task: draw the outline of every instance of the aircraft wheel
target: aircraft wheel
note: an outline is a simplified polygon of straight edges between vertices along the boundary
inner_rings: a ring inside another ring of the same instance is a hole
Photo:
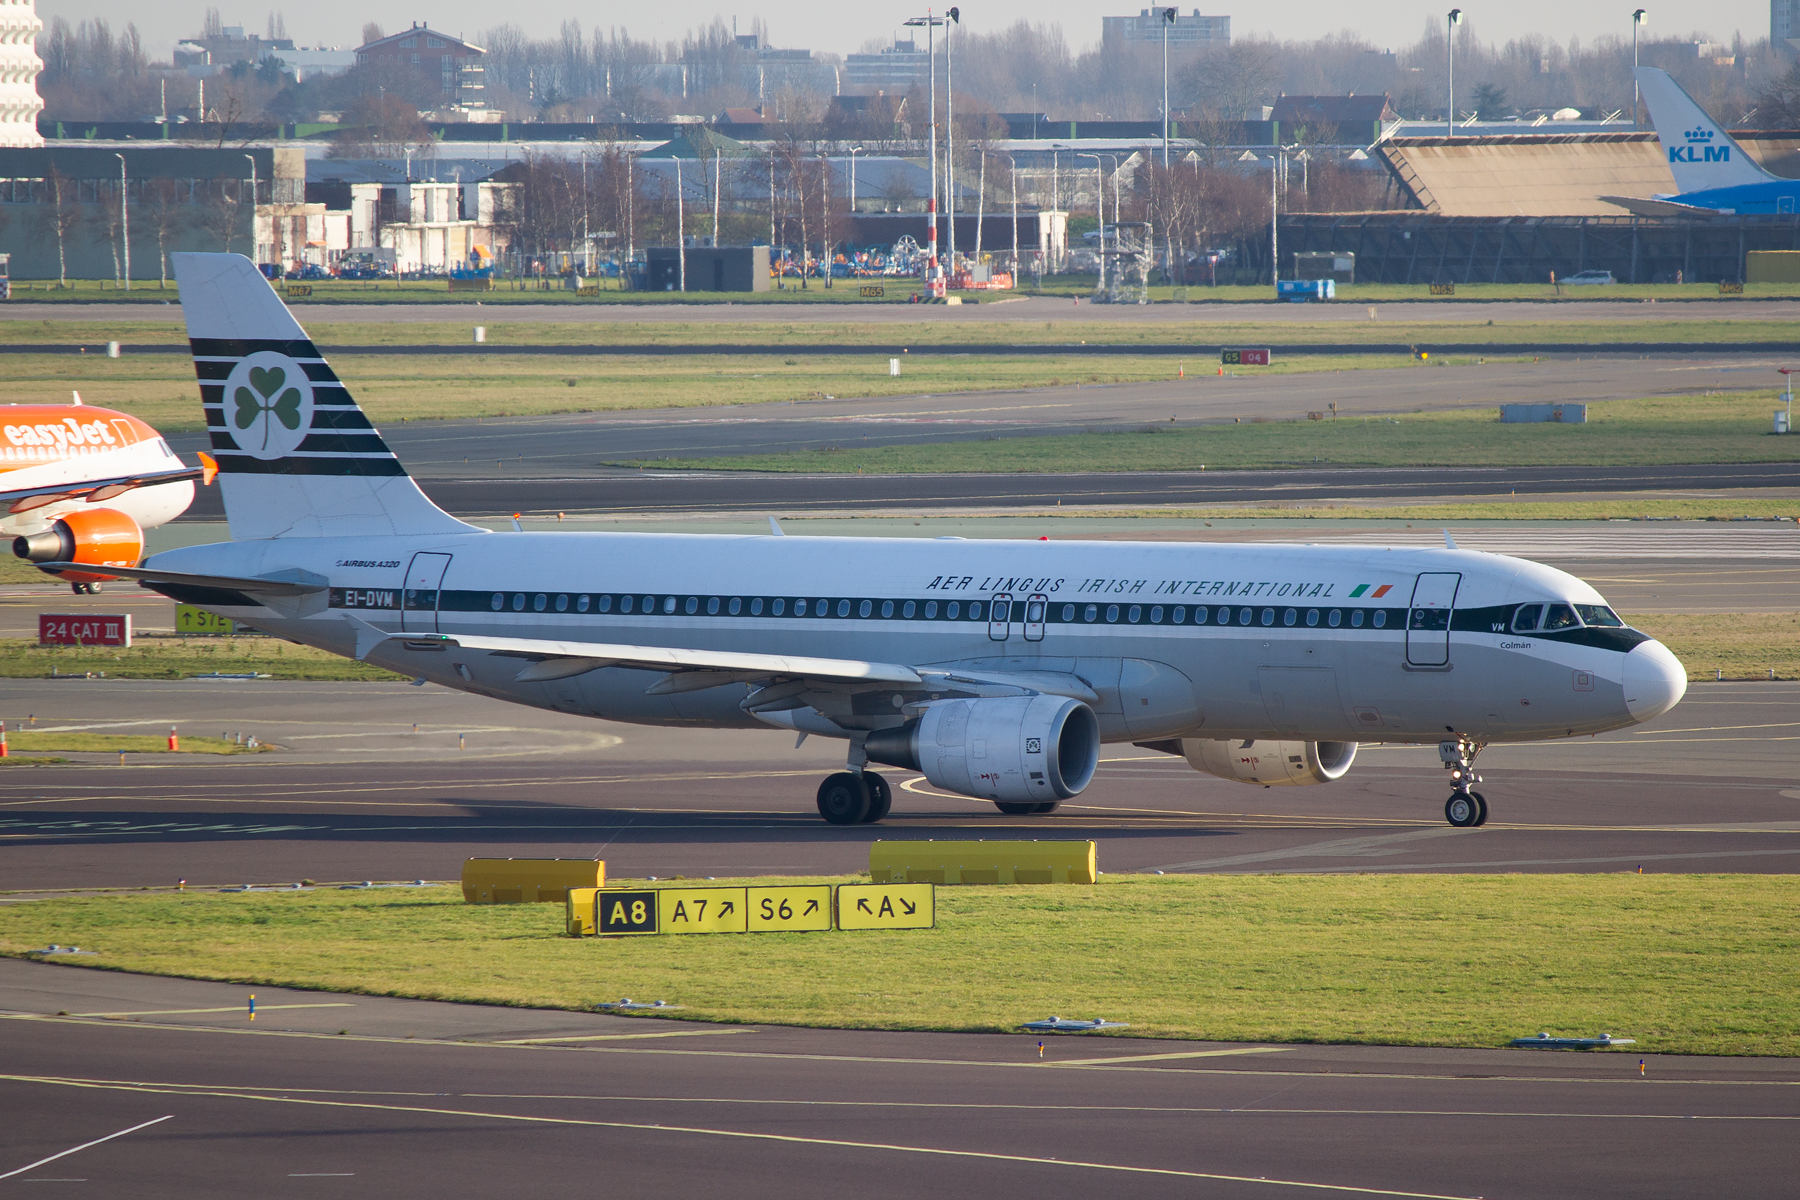
[[[890,812],[892,801],[892,790],[887,780],[879,774],[865,770],[861,775],[869,793],[870,801],[867,813],[861,822],[871,824],[880,822]]]
[[[1445,806],[1446,818],[1450,825],[1460,828],[1473,827],[1479,823],[1480,806],[1471,792],[1456,792],[1451,795]]]
[[[845,771],[828,776],[820,786],[817,795],[817,807],[822,817],[829,823],[837,825],[853,825],[863,822],[870,808],[870,790],[859,775]]]
[[[1477,791],[1469,793],[1477,803],[1478,815],[1474,823],[1476,827],[1484,826],[1487,821],[1489,813],[1488,805],[1483,795]]]

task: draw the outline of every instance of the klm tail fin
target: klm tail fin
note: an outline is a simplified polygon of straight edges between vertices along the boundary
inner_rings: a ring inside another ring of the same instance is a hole
[[[171,254],[233,539],[478,532],[435,506],[409,476],[258,269],[241,254]]]
[[[1679,194],[1767,182],[1777,179],[1754,161],[1664,70],[1640,66],[1636,73],[1639,88],[1663,148]]]

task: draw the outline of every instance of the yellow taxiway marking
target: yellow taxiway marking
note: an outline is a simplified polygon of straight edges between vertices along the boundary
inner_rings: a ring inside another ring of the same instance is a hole
[[[736,1034],[756,1031],[753,1029],[739,1028],[721,1029],[697,1029],[654,1033],[602,1034],[499,1040],[487,1044],[529,1046],[604,1040],[637,1040],[659,1038]]]
[[[1292,1047],[1257,1046],[1231,1049],[1139,1055],[1092,1059],[1068,1060],[1042,1063],[1045,1067],[1083,1067],[1156,1061],[1236,1056],[1285,1052]]]
[[[571,1127],[631,1130],[649,1134],[678,1134],[813,1147],[830,1147],[979,1161],[1012,1163],[1156,1177],[1253,1184],[1348,1194],[1401,1197],[1411,1200],[1471,1200],[1475,1198],[1444,1194],[1134,1165],[1028,1155],[712,1128],[509,1113],[483,1112],[424,1106],[264,1095],[238,1090],[197,1091],[123,1082],[97,1082],[22,1075],[4,1075],[0,1078],[12,1082],[147,1094],[201,1096],[322,1107],[330,1107]]]
[[[73,1017],[110,1018],[139,1016],[200,1014],[220,1012],[245,1012],[245,1004],[219,1007],[170,1010],[153,1010],[122,1012],[95,1012],[69,1014]],[[353,1002],[320,1002],[316,1003],[275,1004],[261,1006],[259,1012],[283,1009],[355,1007]]]

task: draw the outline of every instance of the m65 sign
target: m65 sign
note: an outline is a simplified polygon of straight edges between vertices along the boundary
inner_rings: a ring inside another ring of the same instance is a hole
[[[130,647],[132,632],[131,616],[127,614],[74,615],[39,614],[39,642],[41,646],[89,646]]]

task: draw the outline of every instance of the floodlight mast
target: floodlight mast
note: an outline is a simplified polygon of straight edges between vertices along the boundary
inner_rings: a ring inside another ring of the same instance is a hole
[[[1641,100],[1640,91],[1636,76],[1639,59],[1639,28],[1647,22],[1646,9],[1640,8],[1632,12],[1633,33],[1634,89],[1633,122],[1634,129],[1639,126],[1639,108]]]
[[[927,202],[928,236],[928,254],[927,277],[929,282],[936,283],[940,276],[937,248],[938,238],[938,211],[937,130],[935,118],[935,27],[946,23],[946,18],[931,16],[929,9],[926,16],[909,19],[902,24],[908,27],[924,26],[928,29],[929,120],[930,196]]]
[[[1448,103],[1447,122],[1447,136],[1454,136],[1456,114],[1454,104],[1454,29],[1462,23],[1462,9],[1454,8],[1448,12],[1447,51]]]
[[[1177,19],[1178,9],[1174,7],[1166,7],[1161,10],[1162,22],[1162,55],[1163,85],[1162,110],[1162,165],[1165,171],[1169,170],[1170,128],[1169,99],[1168,38],[1169,28]]]
[[[953,61],[950,24],[960,24],[960,11],[957,6],[947,9],[946,36],[946,101],[947,105],[945,167],[945,206],[948,213],[948,256],[951,269],[955,271],[957,259],[956,238],[956,219],[957,208],[954,178],[954,112],[953,89]]]

